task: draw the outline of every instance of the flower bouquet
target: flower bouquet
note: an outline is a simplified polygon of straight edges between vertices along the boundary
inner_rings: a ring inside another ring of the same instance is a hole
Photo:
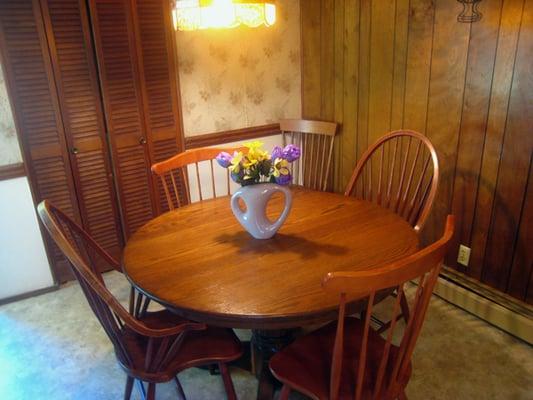
[[[289,168],[289,164],[300,158],[300,149],[296,146],[290,144],[283,148],[277,146],[273,148],[271,154],[262,149],[263,143],[258,141],[248,143],[243,145],[248,148],[248,153],[239,152],[235,152],[233,156],[226,152],[221,152],[216,158],[219,165],[229,170],[231,178],[237,183],[244,186],[261,183],[276,183],[280,185],[286,185],[290,183],[292,178]]]
[[[221,152],[216,158],[217,162],[223,167],[228,169],[232,179],[242,187],[234,193],[231,199],[231,209],[239,222],[255,239],[267,239],[272,237],[282,225],[287,217],[292,204],[292,194],[287,186],[292,180],[289,164],[300,158],[300,149],[296,146],[290,144],[283,148],[276,146],[270,154],[262,148],[263,143],[256,141],[243,145],[249,150],[245,152],[236,152],[232,155],[226,152]],[[280,216],[275,222],[271,222],[266,215],[266,207],[269,200],[275,192],[284,192],[285,200],[285,206]],[[246,204],[246,211],[242,210],[239,205],[239,198]]]

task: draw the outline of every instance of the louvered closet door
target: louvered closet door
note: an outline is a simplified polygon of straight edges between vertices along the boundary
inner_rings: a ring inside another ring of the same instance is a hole
[[[41,3],[50,49],[68,147],[71,152],[71,161],[77,188],[80,211],[84,226],[96,240],[100,244],[116,258],[120,257],[122,244],[120,222],[114,192],[112,176],[106,142],[104,124],[92,45],[90,35],[85,0],[41,0]]]
[[[141,80],[141,85],[144,102],[150,154],[152,163],[164,160],[183,150],[182,141],[182,127],[178,95],[179,91],[175,55],[174,39],[172,35],[174,31],[171,19],[170,0],[134,0],[134,21],[137,38],[137,50]],[[168,204],[160,181],[156,180],[156,200],[159,213],[168,211]],[[186,196],[182,182],[178,183],[182,204],[186,204]]]
[[[150,172],[150,162],[139,74],[137,66],[135,39],[130,4],[125,0],[90,0],[91,18],[96,48],[108,133],[112,147],[112,153],[126,237],[155,216],[157,208],[152,188],[152,178]]]
[[[35,200],[48,199],[76,220],[80,221],[75,188],[69,163],[69,159],[54,85],[41,13],[38,0],[0,0],[0,45],[10,96],[12,100],[19,135],[29,173]],[[44,235],[56,277],[61,282],[70,279],[71,274],[66,260],[47,235]]]

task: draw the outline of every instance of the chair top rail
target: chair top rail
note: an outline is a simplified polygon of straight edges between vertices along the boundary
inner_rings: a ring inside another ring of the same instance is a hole
[[[300,132],[304,133],[332,136],[336,135],[338,123],[333,122],[298,119],[285,119],[280,121],[280,130],[283,132]]]
[[[178,154],[168,159],[152,165],[151,171],[160,176],[171,170],[184,167],[187,165],[215,159],[220,152],[227,152],[231,154],[236,151],[244,151],[247,149],[242,146],[236,146],[232,147],[216,147],[192,149]]]

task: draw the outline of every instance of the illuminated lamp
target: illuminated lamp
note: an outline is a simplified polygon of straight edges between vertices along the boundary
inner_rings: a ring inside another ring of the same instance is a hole
[[[241,25],[245,25],[249,27],[270,26],[274,24],[276,20],[276,8],[273,1],[268,2],[251,0],[176,0],[173,9],[173,19],[175,30],[188,31],[204,29],[210,29],[233,28]]]

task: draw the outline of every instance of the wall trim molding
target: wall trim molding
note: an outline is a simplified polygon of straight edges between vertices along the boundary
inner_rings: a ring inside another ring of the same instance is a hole
[[[445,273],[450,269],[445,267],[444,272],[439,278],[434,290],[434,294],[454,305],[499,328],[512,335],[521,339],[530,344],[533,344],[533,319],[528,305],[521,306],[521,309],[497,302],[495,298],[490,298],[470,288],[466,288],[462,283],[453,280]]]
[[[23,163],[15,163],[17,164],[13,164],[2,166],[0,166],[0,181],[5,180],[26,176],[26,172]]]
[[[47,287],[35,290],[17,295],[8,297],[6,298],[0,299],[0,306],[10,303],[15,302],[34,297],[51,292],[58,290],[60,287],[60,285],[56,283],[54,285]]]
[[[249,140],[261,137],[272,136],[277,135],[281,133],[279,123],[274,124],[270,124],[225,131],[217,132],[195,136],[187,137],[184,138],[186,150],[191,149],[216,145],[239,141]]]

